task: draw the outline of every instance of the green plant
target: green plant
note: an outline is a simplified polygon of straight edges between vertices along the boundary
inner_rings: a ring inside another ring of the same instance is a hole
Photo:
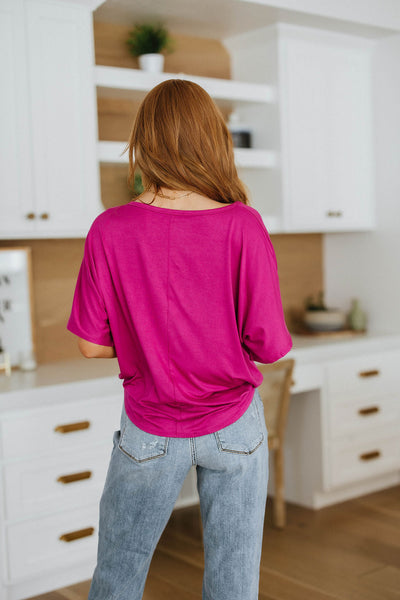
[[[134,179],[134,184],[133,186],[128,184],[128,188],[130,195],[131,193],[135,199],[138,196],[143,193],[144,189],[144,188],[142,180],[141,173],[137,171],[135,174]]]
[[[328,310],[324,302],[324,292],[320,291],[318,295],[317,303],[316,301],[315,303],[312,296],[308,296],[305,301],[305,306],[306,310],[316,311],[317,310]]]
[[[147,24],[137,24],[132,31],[129,32],[129,36],[127,42],[130,51],[133,56],[138,56],[150,53],[161,53],[162,49],[168,52],[172,51],[172,40],[166,28],[160,24],[159,25]]]

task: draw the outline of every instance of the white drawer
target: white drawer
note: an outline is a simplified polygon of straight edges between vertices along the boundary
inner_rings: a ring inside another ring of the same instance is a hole
[[[398,422],[400,430],[400,398],[389,396],[381,396],[376,399],[373,397],[367,399],[359,398],[348,398],[346,402],[329,402],[329,415],[330,437],[334,439],[349,434],[359,434],[380,428],[386,425],[392,428],[394,423]]]
[[[3,468],[4,472],[5,494],[5,515],[7,520],[40,516],[59,510],[66,510],[78,507],[84,503],[99,502],[102,491],[113,446],[111,436],[109,442],[105,444],[98,444],[92,447],[76,452],[60,452],[49,457],[18,461],[6,464]]]
[[[323,385],[323,369],[321,365],[316,364],[308,365],[295,363],[292,376],[294,384],[291,388],[291,394],[321,388]]]
[[[41,573],[55,569],[64,569],[74,564],[89,560],[95,562],[97,552],[99,507],[98,503],[71,511],[67,511],[40,519],[24,521],[10,525],[5,528],[9,554],[9,576],[12,581],[25,577],[33,576],[38,577]],[[66,537],[60,539],[61,535]],[[78,539],[73,539],[76,535]]]
[[[332,444],[330,451],[331,474],[330,478],[332,486],[338,486],[343,485],[400,469],[400,438],[398,434],[398,430],[392,428],[390,434],[387,428],[383,428],[383,432],[377,430],[373,436],[364,436],[365,439],[358,439],[353,440],[337,441]]]
[[[384,352],[365,355],[329,363],[326,369],[328,392],[330,396],[339,396],[345,393],[359,396],[372,395],[382,393],[397,393],[399,386],[400,352]]]
[[[3,459],[7,459],[51,455],[61,450],[69,450],[74,451],[79,446],[87,446],[93,443],[109,440],[114,430],[119,429],[121,413],[123,404],[123,393],[95,401],[87,402],[83,401],[65,404],[33,410],[28,413],[24,411],[19,415],[5,416],[2,420]]]

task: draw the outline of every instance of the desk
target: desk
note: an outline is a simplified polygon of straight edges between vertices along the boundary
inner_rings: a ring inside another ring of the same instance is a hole
[[[317,509],[400,483],[400,399],[399,394],[400,334],[367,334],[360,337],[343,339],[315,338],[293,335],[293,348],[284,358],[294,358],[296,362],[293,377],[295,383],[292,390],[285,440],[285,496],[288,501],[310,508]],[[273,495],[273,464],[270,460],[270,471],[269,494]]]

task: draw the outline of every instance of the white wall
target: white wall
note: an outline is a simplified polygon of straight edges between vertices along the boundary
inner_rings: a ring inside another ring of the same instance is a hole
[[[400,333],[400,34],[378,41],[375,55],[373,92],[374,110],[375,152],[376,170],[377,230],[373,232],[357,233],[324,234],[324,261],[325,297],[329,307],[339,307],[349,310],[351,298],[358,297],[368,316],[368,328],[371,333]]]

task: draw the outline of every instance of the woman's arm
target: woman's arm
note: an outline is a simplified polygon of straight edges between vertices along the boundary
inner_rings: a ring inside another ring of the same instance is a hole
[[[78,346],[81,353],[87,358],[113,358],[117,357],[116,351],[114,346],[105,346],[96,344],[88,341],[82,338],[78,338]]]

